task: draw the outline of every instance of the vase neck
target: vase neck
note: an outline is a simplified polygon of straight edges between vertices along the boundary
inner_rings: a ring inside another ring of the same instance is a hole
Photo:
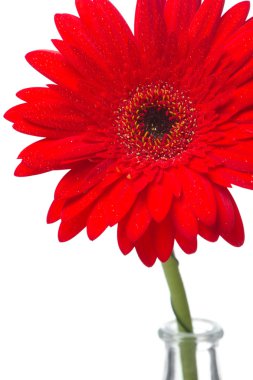
[[[165,342],[166,348],[166,366],[164,380],[220,380],[217,356],[217,348],[219,340],[223,337],[223,331],[218,324],[205,320],[195,319],[193,322],[194,333],[187,333],[178,331],[177,325],[176,321],[169,322],[159,330],[159,337]]]

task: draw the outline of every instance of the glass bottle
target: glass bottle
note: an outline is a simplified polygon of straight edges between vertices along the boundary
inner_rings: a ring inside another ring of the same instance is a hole
[[[170,322],[159,330],[159,337],[165,342],[166,348],[166,356],[165,371],[163,380],[221,380],[217,358],[217,348],[219,341],[223,335],[223,331],[218,324],[207,320],[199,319],[193,319],[193,327],[194,333],[179,332],[176,321]]]

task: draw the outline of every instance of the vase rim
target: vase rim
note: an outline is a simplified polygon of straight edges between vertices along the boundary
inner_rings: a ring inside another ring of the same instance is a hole
[[[193,325],[194,332],[190,333],[178,331],[176,319],[167,323],[161,328],[159,329],[158,333],[159,337],[167,343],[179,342],[184,341],[194,340],[196,343],[201,342],[207,342],[214,343],[223,337],[224,333],[223,329],[215,322],[205,319],[194,318],[192,321]]]

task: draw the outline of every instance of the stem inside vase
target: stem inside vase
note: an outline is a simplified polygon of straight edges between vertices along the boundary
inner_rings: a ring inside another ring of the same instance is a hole
[[[171,299],[171,305],[177,321],[178,329],[181,332],[192,334],[193,332],[192,320],[189,306],[183,282],[179,270],[179,265],[178,261],[175,256],[174,252],[172,252],[171,256],[167,262],[163,263],[163,268],[167,282],[170,291]],[[180,342],[180,349],[182,369],[183,376],[183,380],[198,380],[198,377],[196,361],[196,343],[191,339],[188,341],[184,341]]]

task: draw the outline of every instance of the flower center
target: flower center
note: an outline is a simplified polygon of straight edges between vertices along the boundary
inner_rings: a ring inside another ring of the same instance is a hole
[[[162,108],[151,106],[150,108],[146,108],[143,112],[141,124],[142,123],[144,127],[144,132],[147,132],[155,138],[159,138],[160,139],[167,133],[169,133],[173,125],[176,120],[173,116],[169,114],[169,112],[166,108]]]
[[[182,91],[177,90],[171,85],[166,82],[158,82],[149,84],[139,87],[130,95],[128,99],[124,100],[116,112],[115,126],[117,134],[117,140],[120,145],[128,155],[138,157],[144,160],[166,161],[184,152],[192,140],[197,126],[196,115],[196,111],[190,98]]]

